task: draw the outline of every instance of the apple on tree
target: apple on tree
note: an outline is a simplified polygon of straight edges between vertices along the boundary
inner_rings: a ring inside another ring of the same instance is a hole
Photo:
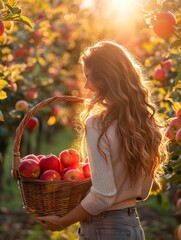
[[[174,117],[170,122],[169,125],[170,131],[173,132],[171,133],[175,135],[179,128],[181,128],[181,118]]]
[[[181,145],[181,127],[176,133],[176,134],[175,138],[178,145]]]
[[[4,32],[5,29],[3,21],[0,19],[0,36],[2,36]]]
[[[80,159],[80,155],[78,151],[73,148],[68,148],[70,149],[64,150],[61,152],[60,151],[59,158],[61,163],[64,168],[72,166],[70,167],[78,167]]]
[[[164,38],[164,39],[168,38],[175,32],[176,28],[176,18],[174,14],[169,11],[167,12],[161,12],[156,15],[154,20],[153,21],[153,30],[160,38]]]
[[[31,88],[33,89],[30,89],[26,92],[24,93],[25,99],[29,101],[37,99],[39,94],[39,90],[35,88]]]
[[[26,112],[28,110],[29,106],[28,102],[24,100],[18,100],[15,105],[15,108],[16,110]]]
[[[176,113],[176,117],[179,118],[181,118],[181,107]]]
[[[164,61],[162,64],[163,70],[164,68],[167,72],[168,71],[172,68],[173,64],[170,60],[166,60],[168,61]]]
[[[27,125],[28,129],[32,131],[33,130],[39,126],[39,120],[35,117],[31,117],[27,123]]]
[[[165,81],[167,76],[166,70],[162,68],[159,68],[155,70],[154,73],[154,79],[161,81]]]
[[[168,139],[173,140],[175,139],[175,135],[171,132],[169,126],[168,126],[166,130],[166,133],[165,134]]]
[[[17,85],[17,83],[15,82],[10,82],[8,85],[8,89],[13,92],[16,92],[18,88]]]
[[[39,178],[40,174],[41,174],[41,170],[40,166],[38,162],[32,159],[26,159],[21,162],[20,163],[18,168],[19,172],[20,175],[26,178],[31,178],[35,179]]]

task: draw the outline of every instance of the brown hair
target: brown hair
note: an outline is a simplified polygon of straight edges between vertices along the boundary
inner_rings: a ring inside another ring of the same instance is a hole
[[[120,150],[126,158],[126,166],[129,170],[129,175],[133,184],[138,177],[142,168],[147,175],[151,175],[155,178],[155,182],[160,186],[161,178],[164,173],[164,168],[169,158],[167,148],[167,143],[164,137],[163,126],[161,126],[161,121],[156,112],[150,96],[150,88],[148,82],[146,82],[141,66],[128,51],[122,46],[111,41],[101,41],[92,46],[88,47],[83,53],[81,57],[81,61],[87,68],[91,70],[91,79],[93,84],[97,90],[95,97],[91,100],[86,109],[81,113],[81,120],[83,124],[86,118],[90,115],[93,110],[99,109],[99,127],[101,131],[101,134],[98,141],[98,148],[101,154],[105,157],[104,150],[100,148],[100,139],[106,132],[113,120],[117,120],[117,130],[118,138],[121,147]]]

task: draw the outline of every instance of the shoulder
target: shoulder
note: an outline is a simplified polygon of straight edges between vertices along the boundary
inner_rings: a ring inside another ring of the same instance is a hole
[[[86,127],[96,128],[97,130],[98,126],[98,117],[94,115],[90,116],[86,119],[84,123]]]

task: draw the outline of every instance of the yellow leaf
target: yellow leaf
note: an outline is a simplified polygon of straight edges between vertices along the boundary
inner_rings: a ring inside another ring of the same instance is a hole
[[[181,108],[181,104],[178,102],[174,102],[173,107],[174,111],[176,112]]]
[[[8,0],[8,4],[12,7],[16,5],[17,1],[18,0]]]
[[[2,111],[0,109],[0,121],[4,121],[4,117]]]
[[[166,120],[166,124],[168,124],[175,118],[171,117],[173,118],[170,118]]]
[[[21,16],[19,21],[23,22],[24,23],[29,27],[32,29],[33,29],[33,26],[31,20],[24,16]]]
[[[8,97],[7,96],[7,95],[5,91],[0,90],[0,100],[2,100]]]
[[[47,123],[49,126],[54,125],[56,122],[56,118],[53,116],[52,116],[48,119]]]
[[[7,86],[8,84],[8,82],[2,79],[0,79],[0,90]]]
[[[40,58],[39,56],[38,61],[41,66],[45,66],[46,65],[46,61],[41,57]]]
[[[162,95],[166,95],[166,92],[164,88],[160,88],[159,91]]]

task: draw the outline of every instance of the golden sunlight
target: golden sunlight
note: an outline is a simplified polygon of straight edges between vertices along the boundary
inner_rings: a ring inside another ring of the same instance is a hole
[[[109,9],[115,13],[123,15],[127,14],[126,15],[133,11],[136,5],[136,1],[134,0],[113,0],[108,3],[108,5]]]

